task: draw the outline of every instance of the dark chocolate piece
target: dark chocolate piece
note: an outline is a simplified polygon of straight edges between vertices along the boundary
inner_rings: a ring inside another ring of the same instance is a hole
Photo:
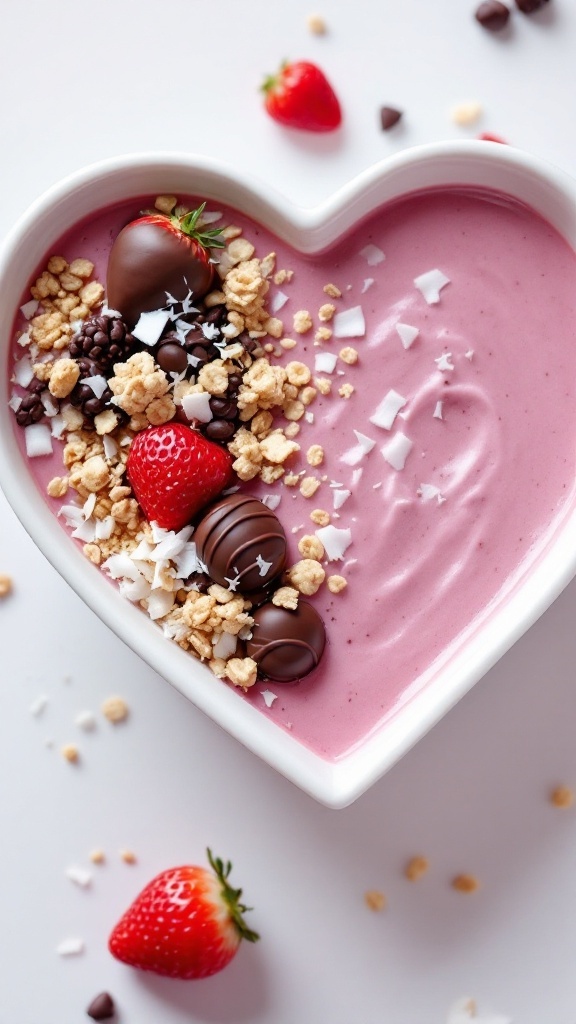
[[[382,130],[387,131],[389,130],[398,123],[402,116],[402,112],[390,106],[382,106],[380,109],[380,121]]]
[[[153,311],[167,306],[167,291],[179,304],[186,298],[190,289],[195,300],[203,297],[209,289],[213,274],[213,266],[191,258],[189,243],[184,235],[180,238],[168,229],[148,222],[133,222],[121,230],[112,247],[108,261],[106,294],[108,306],[121,314],[131,329],[135,326],[142,312]]]
[[[503,3],[498,0],[484,0],[478,7],[475,13],[476,20],[485,28],[494,32],[499,31],[505,27],[508,22],[510,15],[510,9]]]
[[[164,344],[160,344],[156,352],[155,361],[166,373],[174,372],[180,374],[188,368],[187,352],[183,347],[176,342],[168,342]]]
[[[246,642],[246,654],[257,663],[259,674],[279,682],[290,682],[302,678],[317,666],[324,650],[326,637],[324,624],[321,617],[311,604],[300,600],[296,610],[292,611],[268,602],[255,611],[252,638]]]
[[[236,581],[234,587],[238,592],[249,596],[251,591],[259,591],[273,581],[283,570],[286,558],[286,538],[282,525],[274,512],[256,498],[243,494],[232,494],[220,499],[205,512],[194,533],[198,556],[206,566],[211,579],[227,588],[230,580]],[[264,572],[262,563],[271,563]]]
[[[516,5],[521,12],[527,14],[531,14],[545,5],[549,0],[516,0]]]
[[[112,1018],[115,1013],[115,1006],[111,996],[106,992],[102,992],[93,999],[86,1011],[88,1016],[97,1021],[106,1020]]]

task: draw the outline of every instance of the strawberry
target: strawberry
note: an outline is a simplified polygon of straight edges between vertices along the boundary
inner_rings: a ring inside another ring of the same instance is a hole
[[[152,211],[130,222],[122,229],[113,244],[109,258],[107,272],[107,302],[109,307],[120,313],[132,329],[142,313],[167,306],[167,292],[179,302],[184,301],[190,292],[195,300],[204,296],[210,288],[214,273],[210,249],[224,247],[219,229],[204,230],[198,227],[205,204],[182,217]]]
[[[114,928],[109,939],[108,948],[115,958],[139,969],[181,979],[203,978],[221,971],[234,957],[243,938],[253,943],[260,937],[245,924],[242,914],[249,909],[240,902],[242,890],[232,888],[228,880],[232,864],[213,857],[209,848],[207,854],[211,869],[198,866],[175,867],[159,874],[145,887]]]
[[[342,117],[339,100],[324,74],[314,63],[304,61],[290,63],[285,61],[277,74],[266,78],[261,88],[265,95],[265,108],[273,119],[284,126],[315,132],[328,132],[336,129],[341,125]]]
[[[225,449],[204,437],[191,427],[175,422],[149,427],[136,435],[130,447],[127,464],[127,474],[135,495],[149,521],[155,521],[160,526],[170,530],[179,530],[191,520],[196,513],[219,494],[229,481],[232,473],[230,456]]]

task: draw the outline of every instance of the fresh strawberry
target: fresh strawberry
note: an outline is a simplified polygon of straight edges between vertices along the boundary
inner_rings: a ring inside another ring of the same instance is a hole
[[[326,132],[334,130],[340,126],[342,119],[340,103],[332,87],[321,70],[315,64],[305,61],[283,63],[276,75],[268,76],[261,87],[265,95],[265,108],[273,119],[284,126],[315,132]]]
[[[121,231],[115,240],[110,253],[107,271],[107,302],[109,307],[120,313],[132,329],[142,313],[166,307],[167,293],[179,302],[184,301],[191,291],[194,300],[204,296],[210,288],[214,273],[210,249],[223,247],[219,229],[206,230],[198,227],[205,205],[181,217],[153,211],[130,222]]]
[[[114,928],[109,939],[108,947],[114,957],[136,968],[175,978],[188,979],[207,977],[223,969],[234,957],[243,938],[251,942],[258,941],[259,935],[247,927],[242,916],[249,908],[241,903],[242,890],[232,888],[228,880],[232,864],[213,857],[209,849],[207,854],[211,869],[197,866],[184,866],[166,870],[158,875],[145,887]]]
[[[228,483],[232,473],[230,456],[225,449],[204,437],[191,427],[175,422],[149,427],[136,435],[130,447],[127,464],[127,474],[135,495],[147,518],[170,530],[179,530],[191,520],[196,513],[218,495]]]

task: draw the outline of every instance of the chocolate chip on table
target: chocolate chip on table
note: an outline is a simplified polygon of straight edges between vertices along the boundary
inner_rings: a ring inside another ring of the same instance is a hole
[[[529,14],[534,12],[544,6],[550,0],[515,0],[517,8],[523,13]]]
[[[389,130],[398,123],[402,116],[402,112],[390,106],[382,106],[380,109],[380,121],[382,130],[387,131]]]
[[[100,992],[91,1002],[86,1011],[88,1016],[97,1021],[106,1020],[112,1018],[115,1013],[115,1006],[111,996],[106,992]]]
[[[486,29],[494,32],[499,31],[505,27],[508,22],[510,15],[510,9],[503,3],[498,0],[484,0],[477,8],[475,14],[476,20]]]

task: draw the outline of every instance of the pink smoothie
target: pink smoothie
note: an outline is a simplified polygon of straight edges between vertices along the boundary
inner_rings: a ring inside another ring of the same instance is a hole
[[[277,511],[289,539],[291,564],[299,559],[297,539],[318,529],[310,519],[312,509],[326,509],[335,528],[349,531],[348,546],[341,559],[325,563],[327,574],[341,574],[349,585],[336,595],[323,586],[311,599],[325,620],[328,645],[319,668],[296,684],[258,683],[245,695],[237,693],[324,758],[337,760],[417,693],[495,609],[545,549],[556,525],[574,499],[576,412],[576,256],[554,229],[531,211],[503,198],[438,191],[412,197],[379,211],[326,254],[305,258],[239,213],[222,207],[224,223],[240,224],[260,258],[274,250],[278,267],[295,271],[291,282],[270,288],[271,303],[280,291],[288,298],[277,314],[297,347],[270,359],[284,363],[296,359],[313,367],[317,354],[353,347],[359,355],[354,366],[337,359],[334,371],[315,374],[332,380],[332,394],[315,398],[296,438],[302,449],[289,468],[322,481],[313,498],[303,498],[298,487],[249,483],[242,489],[257,496],[280,495]],[[93,259],[99,280],[105,281],[106,257],[116,232],[142,208],[138,201],[100,215],[54,244],[53,252]],[[366,329],[358,335],[315,344],[319,307],[332,301],[339,312],[360,306]],[[59,454],[27,462],[43,493],[47,482],[61,470]],[[448,279],[431,305],[413,280],[434,269]],[[371,420],[391,390],[401,404],[388,429]],[[302,308],[310,311],[315,327],[301,336],[292,330],[292,316]],[[319,444],[325,449],[324,463],[315,470],[305,460],[309,446]],[[419,332],[405,348],[397,329],[398,322]],[[331,281],[340,288],[342,297],[331,300],[322,289]],[[360,454],[356,432],[375,443],[369,452]],[[405,456],[403,469],[392,466],[381,450],[394,460],[394,450]],[[265,689],[277,696],[268,709],[261,694]],[[338,395],[343,383],[354,386],[349,398]],[[62,502],[48,500],[56,513]]]

